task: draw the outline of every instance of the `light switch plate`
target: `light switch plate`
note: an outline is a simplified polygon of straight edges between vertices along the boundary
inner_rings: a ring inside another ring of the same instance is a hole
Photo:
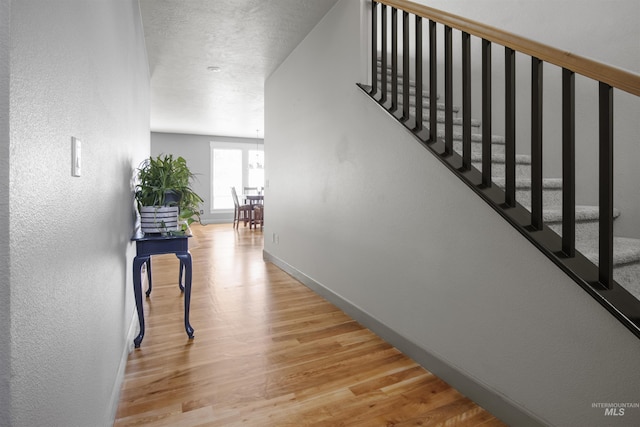
[[[73,136],[72,138],[72,176],[77,177],[81,177],[81,141]]]

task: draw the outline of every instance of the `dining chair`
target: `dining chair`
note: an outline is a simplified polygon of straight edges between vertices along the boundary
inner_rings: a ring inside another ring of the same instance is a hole
[[[240,220],[244,222],[244,226],[246,227],[247,223],[252,221],[252,206],[247,204],[241,205],[239,202],[237,193],[235,187],[231,187],[232,195],[234,203],[234,218],[233,227],[238,228]]]
[[[257,229],[258,224],[259,224],[261,229],[263,229],[264,221],[264,205],[260,204],[251,205],[253,206],[253,218],[251,222],[250,227]]]

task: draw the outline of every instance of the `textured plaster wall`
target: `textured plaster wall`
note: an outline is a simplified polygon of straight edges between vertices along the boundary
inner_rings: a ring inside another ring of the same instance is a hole
[[[149,152],[149,73],[137,0],[60,0],[13,1],[10,13],[10,202],[11,308],[11,426],[111,426],[129,343],[126,339],[134,312],[131,271],[134,248],[129,241],[133,228],[133,202],[130,181],[133,169]],[[82,177],[71,177],[71,136],[82,140]]]
[[[8,426],[10,421],[10,363],[11,347],[10,324],[10,286],[9,227],[9,88],[9,73],[10,17],[11,4],[10,0],[0,0],[0,426]]]
[[[628,411],[623,418],[604,417],[604,410],[592,408],[592,402],[638,402],[637,385],[640,381],[640,341],[496,214],[408,134],[354,86],[364,80],[360,22],[365,13],[360,2],[341,0],[266,82],[265,151],[269,184],[264,198],[269,210],[269,221],[265,222],[265,251],[282,260],[456,369],[549,425],[634,425],[640,423],[640,410]]]

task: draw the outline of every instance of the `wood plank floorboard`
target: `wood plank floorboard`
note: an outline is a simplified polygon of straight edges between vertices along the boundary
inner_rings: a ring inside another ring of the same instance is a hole
[[[222,225],[194,226],[190,247],[193,259],[193,277],[190,322],[195,330],[195,338],[189,341],[183,327],[183,297],[177,286],[179,261],[172,255],[155,256],[152,263],[153,291],[144,301],[146,329],[143,343],[129,355],[114,426],[358,426],[500,426],[504,424],[328,302],[272,264],[263,262],[263,231]]]

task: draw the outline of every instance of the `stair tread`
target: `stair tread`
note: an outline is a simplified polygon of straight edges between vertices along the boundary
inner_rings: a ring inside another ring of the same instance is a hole
[[[516,164],[524,164],[531,165],[531,156],[529,155],[518,154],[515,156]],[[506,155],[498,153],[493,153],[491,157],[492,157],[492,163],[505,163]],[[477,163],[482,161],[482,153],[472,152],[471,156],[472,162]]]
[[[575,208],[575,216],[576,222],[581,222],[598,220],[599,216],[599,207],[595,206],[577,205]],[[543,210],[543,218],[546,223],[557,223],[562,221],[562,207],[551,207]],[[614,209],[614,218],[619,217],[621,213],[619,209]]]
[[[409,94],[410,94],[412,98],[415,94],[415,86],[412,84],[410,84],[409,89]],[[403,84],[400,82],[397,87],[398,89],[398,95],[402,95],[403,93]],[[422,93],[422,97],[426,99],[430,99],[430,92],[423,90]],[[387,82],[387,93],[390,94],[392,90],[393,85],[389,82]],[[382,91],[383,87],[379,85],[377,89]],[[440,99],[440,94],[436,94],[436,99]]]
[[[437,109],[442,111],[446,109],[445,103],[441,102],[437,102]],[[428,100],[424,100],[422,106],[423,106],[423,110],[428,110],[430,106],[430,102]],[[452,106],[452,110],[455,114],[459,112],[461,107],[457,106]],[[410,98],[409,106],[415,108],[415,100],[414,98]],[[398,105],[401,106],[404,105],[399,101]],[[401,95],[400,91],[399,93],[399,97]]]
[[[415,95],[415,85],[413,81],[410,81],[409,90],[410,95],[413,96]],[[398,86],[398,93],[400,96],[403,92],[403,83],[399,81]],[[427,99],[430,98],[430,92],[423,90],[422,93],[422,97]],[[387,92],[390,93],[391,91],[392,86],[393,86],[391,82],[387,82]],[[440,99],[440,94],[436,94],[436,99]],[[378,89],[382,91],[382,88],[379,84]]]
[[[460,117],[453,117],[452,120],[454,126],[462,126],[463,119]],[[481,126],[481,121],[477,119],[470,119],[471,126],[476,128]],[[443,124],[445,121],[445,117],[444,113],[438,113],[437,117],[438,123]],[[400,101],[397,106],[397,110],[402,110],[403,105]],[[423,114],[423,118],[425,118],[424,123],[428,123],[428,116],[426,119]],[[424,109],[428,111],[428,103]],[[442,106],[444,108],[437,108],[441,111],[445,108]],[[409,105],[414,108],[413,104]]]
[[[463,124],[463,119],[460,117],[453,117],[452,120],[454,126],[462,126]],[[480,120],[475,119],[471,119],[471,127],[480,127],[481,125]],[[438,117],[438,123],[440,124],[444,124],[445,120],[445,115],[443,114],[438,114],[437,119]]]
[[[505,144],[505,138],[500,135],[492,135],[492,144]],[[471,136],[472,142],[478,143],[482,141],[482,134],[472,133]],[[452,140],[462,140],[462,133],[454,131]],[[438,138],[444,138],[445,135],[444,130],[438,130]]]
[[[619,266],[633,263],[640,262],[640,239],[624,237],[614,237],[614,266]],[[595,242],[585,249],[583,247],[582,251],[583,255],[589,259],[597,265],[599,256],[597,242]]]
[[[562,178],[543,178],[543,189],[562,189]],[[518,178],[516,181],[516,189],[531,189],[531,179],[525,178]],[[506,179],[501,177],[496,177],[491,180],[499,187],[504,188],[506,185]]]

